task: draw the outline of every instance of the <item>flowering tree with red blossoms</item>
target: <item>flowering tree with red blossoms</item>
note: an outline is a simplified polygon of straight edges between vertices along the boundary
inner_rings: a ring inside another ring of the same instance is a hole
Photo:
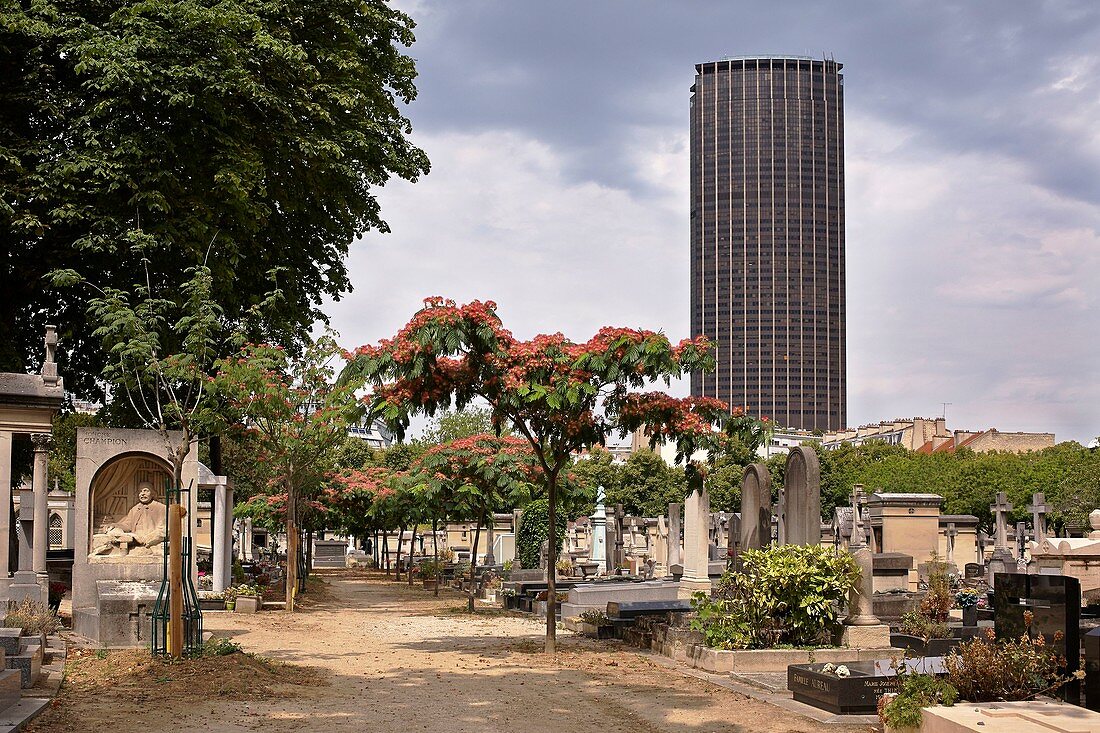
[[[646,429],[654,441],[662,438],[676,440],[680,454],[689,456],[692,438],[710,432],[727,408],[714,399],[677,399],[654,393],[637,394],[630,392],[658,379],[667,382],[688,372],[714,368],[709,343],[702,337],[672,345],[665,335],[652,331],[604,327],[587,342],[575,343],[560,334],[540,335],[529,341],[517,339],[502,326],[494,303],[475,301],[462,306],[441,298],[432,298],[393,339],[358,348],[342,376],[352,383],[367,383],[373,387],[372,406],[400,436],[407,428],[413,414],[432,415],[453,405],[460,409],[480,399],[489,406],[494,427],[509,426],[531,446],[548,500],[550,512],[546,652],[555,652],[555,572],[557,556],[556,518],[561,474],[571,462],[573,452],[603,443],[611,432]]]
[[[355,384],[347,382],[335,383],[335,365],[341,353],[333,338],[326,334],[307,346],[300,356],[290,356],[280,347],[261,344],[246,346],[240,353],[217,362],[217,375],[210,380],[224,404],[239,439],[270,476],[271,494],[283,495],[283,512],[287,537],[286,610],[293,611],[298,581],[297,565],[302,512],[311,501],[318,501],[325,487],[332,481],[335,453],[346,438],[347,426],[362,416],[362,406],[355,393]]]
[[[347,534],[357,537],[367,536],[375,531],[382,531],[387,575],[389,571],[388,560],[388,531],[398,529],[397,566],[397,577],[400,578],[401,541],[406,527],[417,520],[419,512],[419,496],[414,492],[409,473],[381,466],[376,466],[350,472],[337,477],[331,486],[325,490],[325,502],[329,509],[333,527],[337,527]]]
[[[475,596],[474,581],[480,533],[487,512],[491,513],[505,503],[522,504],[531,498],[532,493],[539,490],[541,473],[535,456],[528,441],[519,437],[478,434],[432,447],[413,464],[414,479],[431,516],[433,532],[437,531],[439,520],[445,518],[476,521],[471,557],[468,610],[473,613]]]

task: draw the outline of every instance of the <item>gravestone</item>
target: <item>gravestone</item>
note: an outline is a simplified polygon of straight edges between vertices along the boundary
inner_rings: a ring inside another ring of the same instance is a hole
[[[681,520],[681,515],[682,505],[678,503],[672,503],[668,504],[669,530],[668,551],[667,564],[670,569],[675,565],[680,565],[682,561],[681,546],[682,533]]]
[[[761,549],[771,542],[771,479],[766,465],[757,463],[747,466],[744,470],[742,482],[740,532],[741,550]]]
[[[977,563],[966,563],[964,566],[964,579],[971,580],[983,577],[984,573],[984,569],[983,566]]]
[[[90,428],[78,428],[76,444],[76,518],[72,598],[74,631],[94,641],[115,646],[139,646],[147,643],[151,615],[163,577],[163,516],[166,485],[171,478],[171,467],[161,455],[165,448],[164,438],[157,431]],[[196,446],[192,446],[183,466],[183,485],[196,485],[199,473]],[[197,492],[192,490],[186,516],[194,533],[197,514]],[[191,563],[191,582],[197,584],[197,565]],[[152,494],[150,502],[143,501],[143,489]]]
[[[955,561],[954,555],[955,545],[955,539],[958,533],[955,523],[949,522],[945,531],[946,543],[946,561],[949,565],[953,565]]]
[[[600,486],[597,492],[597,500],[594,514],[591,517],[591,538],[590,557],[591,561],[606,565],[607,558],[606,547],[606,531],[607,519],[605,502],[605,492],[604,487]]]
[[[800,445],[789,452],[785,468],[781,510],[781,541],[786,544],[815,545],[820,544],[821,528],[820,466],[814,448]]]
[[[1047,644],[1052,644],[1067,661],[1065,673],[1070,676],[1080,668],[1080,621],[1081,599],[1080,582],[1074,577],[1050,575],[999,574],[995,582],[993,599],[995,634],[1000,639],[1020,638],[1026,631],[1034,637],[1041,633]],[[1061,693],[1067,700],[1075,701],[1079,693],[1079,683],[1075,681],[1066,684]],[[1024,615],[1028,610],[1033,614],[1030,630],[1025,622]],[[1055,636],[1059,631],[1063,634],[1061,641],[1055,641]]]
[[[882,624],[873,611],[873,557],[869,547],[864,543],[864,534],[859,512],[859,506],[862,499],[862,492],[857,489],[852,496],[853,522],[849,549],[860,572],[860,577],[850,592],[848,606],[848,615],[844,622],[843,644],[855,648],[881,648],[889,646],[889,627]]]
[[[689,486],[693,486],[693,490],[685,502],[685,538],[683,574],[679,582],[678,598],[690,598],[696,591],[709,592],[711,588],[709,573],[709,525],[710,519],[709,498],[701,477],[694,475],[689,478]]]

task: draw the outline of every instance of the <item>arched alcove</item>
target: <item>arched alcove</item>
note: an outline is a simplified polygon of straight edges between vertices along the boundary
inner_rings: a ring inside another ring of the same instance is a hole
[[[124,517],[138,502],[139,485],[146,482],[152,484],[154,501],[164,502],[165,488],[171,478],[171,471],[168,463],[158,455],[142,452],[120,454],[104,464],[92,478],[89,507],[89,541],[91,536],[101,533]]]

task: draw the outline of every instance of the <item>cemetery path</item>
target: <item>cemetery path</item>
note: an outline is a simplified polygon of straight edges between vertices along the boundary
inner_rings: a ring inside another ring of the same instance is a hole
[[[867,726],[826,726],[658,664],[614,642],[596,642],[568,632],[559,632],[560,653],[551,659],[540,653],[543,625],[531,619],[488,612],[466,616],[464,598],[446,591],[437,599],[424,590],[390,582],[376,574],[347,571],[325,576],[329,584],[305,603],[301,613],[206,614],[206,628],[240,643],[246,651],[288,662],[321,668],[329,677],[329,685],[286,688],[283,695],[240,703],[208,696],[158,696],[158,689],[150,689],[131,705],[98,702],[92,697],[64,700],[68,719],[89,725],[72,730],[110,729],[114,733],[166,733],[324,730],[336,733],[374,731],[430,731],[441,733],[484,731],[519,731],[525,733],[657,733],[679,731],[788,733],[794,731],[845,733],[872,730]]]

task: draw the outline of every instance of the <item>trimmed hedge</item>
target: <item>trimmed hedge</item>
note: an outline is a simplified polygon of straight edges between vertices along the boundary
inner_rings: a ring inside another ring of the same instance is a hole
[[[516,541],[516,550],[518,558],[523,568],[534,569],[539,567],[541,545],[548,538],[549,522],[549,506],[546,498],[529,502],[523,509],[519,532]],[[564,544],[567,526],[567,521],[560,508],[556,519],[558,546],[559,554]]]

